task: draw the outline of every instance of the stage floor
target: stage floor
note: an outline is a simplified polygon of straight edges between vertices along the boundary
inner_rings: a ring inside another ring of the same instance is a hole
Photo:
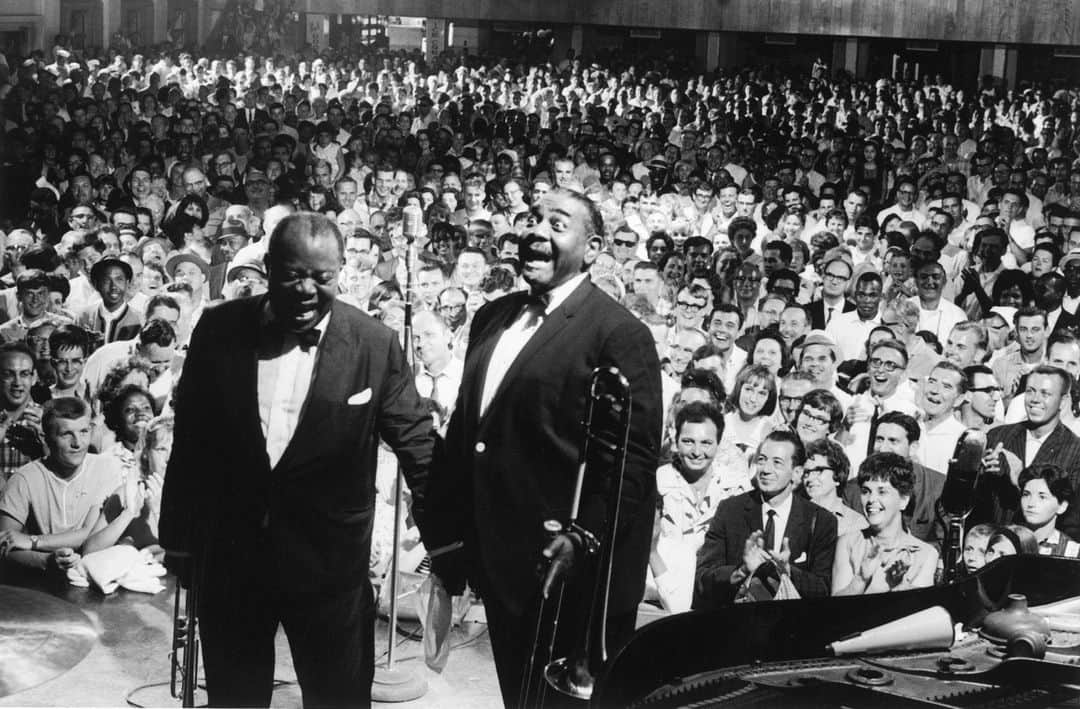
[[[18,583],[69,601],[86,613],[99,636],[88,655],[70,670],[39,685],[0,698],[0,706],[69,707],[121,707],[130,705],[159,707],[180,705],[170,697],[168,685],[174,597],[172,587],[154,596],[121,590],[107,597],[95,591],[66,586]],[[452,632],[453,647],[446,667],[441,674],[429,670],[424,663],[422,642],[400,637],[395,654],[395,666],[426,679],[429,691],[419,700],[384,706],[486,708],[501,707],[490,644],[484,622],[467,622]],[[280,630],[277,639],[277,661],[275,677],[281,684],[275,689],[272,707],[301,707],[300,696],[285,635]],[[376,629],[376,652],[385,653],[388,624],[379,620]],[[199,695],[196,704],[205,704],[205,694]],[[409,628],[416,624],[403,622]]]

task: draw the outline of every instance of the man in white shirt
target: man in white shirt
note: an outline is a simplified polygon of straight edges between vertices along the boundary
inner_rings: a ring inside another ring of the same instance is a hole
[[[420,364],[420,370],[416,376],[416,386],[420,396],[432,399],[446,412],[442,420],[448,420],[457,398],[463,372],[463,361],[454,356],[452,337],[449,329],[439,316],[431,310],[418,312],[413,318],[413,341],[415,354]]]
[[[715,308],[708,321],[708,330],[710,341],[721,353],[722,364],[720,374],[727,392],[734,390],[736,376],[746,362],[748,354],[734,343],[742,325],[742,313],[737,307],[731,304],[720,304]]]
[[[920,424],[921,431],[920,444],[914,456],[915,461],[930,469],[946,475],[957,441],[966,428],[954,415],[966,387],[966,378],[962,370],[951,362],[945,361],[936,365],[928,376],[918,400],[924,416]]]
[[[915,392],[907,378],[908,356],[905,347],[897,340],[886,340],[877,344],[870,353],[868,361],[869,390],[855,397],[848,409],[845,421],[849,428],[837,435],[837,440],[844,445],[854,470],[873,449],[876,420],[884,413],[896,411],[914,416],[919,408],[915,404]]]
[[[833,394],[840,403],[845,411],[852,402],[852,396],[840,389],[836,384],[836,367],[839,363],[840,353],[839,349],[826,333],[820,330],[815,330],[806,335],[800,355],[799,368],[814,378],[814,387],[826,390]]]
[[[942,297],[942,293],[946,280],[945,270],[939,262],[934,261],[920,264],[915,273],[917,296],[911,300],[918,304],[920,313],[917,331],[930,331],[934,336],[942,343],[957,323],[967,320],[967,314],[960,308]]]
[[[118,459],[112,456],[100,456],[88,453],[91,430],[91,412],[88,405],[78,398],[64,397],[47,402],[42,417],[42,424],[49,452],[47,456],[24,465],[14,473],[0,496],[0,554],[12,563],[41,571],[52,570],[64,571],[78,561],[79,555],[73,551],[82,547],[98,519],[103,501],[121,485],[122,475]]]
[[[863,349],[872,329],[881,324],[880,309],[883,284],[881,275],[873,271],[863,272],[857,279],[854,292],[854,298],[856,306],[854,310],[835,315],[825,329],[825,334],[837,344],[843,360],[862,359],[865,354]]]
[[[886,218],[894,214],[898,216],[903,220],[914,222],[920,231],[926,228],[926,216],[915,207],[915,199],[918,193],[918,189],[916,183],[907,178],[903,178],[898,181],[896,189],[896,201],[894,205],[880,211],[876,217],[879,224],[883,223]]]

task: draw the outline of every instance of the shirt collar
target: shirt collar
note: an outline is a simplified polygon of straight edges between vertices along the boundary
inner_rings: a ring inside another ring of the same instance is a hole
[[[585,280],[590,276],[586,271],[575,276],[568,281],[552,289],[548,294],[547,305],[545,309],[545,315],[549,315],[568,298],[571,293]]]

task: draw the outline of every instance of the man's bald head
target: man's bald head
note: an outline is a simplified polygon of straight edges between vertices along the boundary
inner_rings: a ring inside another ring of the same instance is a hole
[[[267,256],[271,260],[281,251],[285,242],[306,238],[311,240],[332,239],[336,245],[340,256],[344,256],[344,241],[341,233],[336,223],[325,215],[313,212],[297,212],[286,216],[278,222],[269,238]]]

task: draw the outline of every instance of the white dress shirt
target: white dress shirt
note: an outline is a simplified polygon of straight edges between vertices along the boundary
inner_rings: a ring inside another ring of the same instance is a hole
[[[294,434],[311,385],[318,354],[318,347],[312,347],[306,352],[298,344],[294,335],[286,332],[283,350],[269,357],[260,356],[258,364],[258,401],[260,421],[265,438],[271,468],[276,467]],[[320,330],[319,345],[324,340],[331,313],[327,313],[316,326]]]
[[[502,334],[495,346],[487,367],[482,392],[480,411],[481,417],[485,413],[507,372],[521,351],[549,315],[566,300],[569,295],[588,277],[588,273],[582,273],[550,291],[550,297],[542,317],[533,320],[528,309],[524,310]]]
[[[869,320],[862,320],[856,310],[836,313],[825,329],[826,334],[837,344],[844,360],[859,359],[866,359],[866,354],[864,349],[871,330],[881,324],[880,314]]]
[[[918,447],[914,457],[916,461],[925,467],[942,474],[947,474],[950,461],[960,435],[965,431],[965,426],[958,420],[951,416],[933,428],[927,428],[925,422],[920,424],[921,433]]]
[[[923,306],[917,297],[912,297],[912,302],[919,306],[920,315],[917,331],[925,330],[934,334],[940,343],[944,344],[955,325],[968,319],[966,312],[954,304],[944,299],[940,300],[937,308],[932,310]]]
[[[463,376],[463,360],[453,355],[444,369],[437,374],[431,373],[426,366],[421,365],[420,371],[414,379],[419,396],[433,399],[449,413],[454,407]]]

